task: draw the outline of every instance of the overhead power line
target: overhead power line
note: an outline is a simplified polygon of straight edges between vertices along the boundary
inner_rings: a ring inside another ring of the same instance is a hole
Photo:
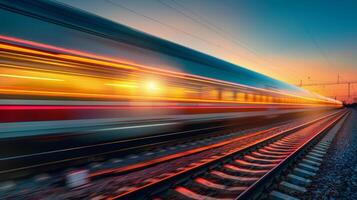
[[[166,7],[175,11],[188,18],[194,22],[212,31],[221,37],[229,41],[234,43],[239,46],[247,50],[251,53],[259,57],[259,56],[256,51],[249,48],[244,44],[240,42],[233,40],[232,40],[225,35],[220,32],[222,32],[221,29],[211,24],[211,26],[207,25],[208,24],[203,23],[195,18],[188,15],[184,12],[177,8],[169,4],[168,4],[161,0],[156,0],[160,3]],[[215,29],[210,26],[216,27],[216,29]],[[172,2],[175,2],[177,4],[179,3],[174,1]],[[205,22],[207,21],[205,20],[204,20]],[[217,29],[219,30],[216,30]]]
[[[199,36],[186,31],[169,24],[157,19],[141,13],[126,6],[118,2],[111,0],[103,0],[115,6],[128,11],[136,15],[143,17],[148,20],[152,21],[161,25],[182,33],[201,41],[227,51],[237,56],[242,59],[242,55],[237,55],[236,52],[221,45],[205,39]],[[179,9],[167,4],[168,3],[164,3],[161,1],[157,1],[160,3],[165,6],[178,12],[196,23],[198,23],[208,29],[209,29],[222,37],[227,40],[247,50],[262,60],[269,62],[271,62],[261,57],[256,51],[251,49],[247,47],[243,44],[237,41],[230,41],[232,40],[226,37],[233,37],[226,33],[219,27],[205,20],[206,24],[208,22],[211,25],[204,24],[202,23],[198,20],[188,15]],[[244,56],[245,59],[257,65],[262,65],[262,64],[261,62],[260,64],[256,62],[256,61]],[[275,71],[274,67],[272,67],[276,64],[270,65],[263,64],[268,67]],[[209,26],[213,26],[215,26],[219,31],[216,30]],[[291,75],[291,74],[287,74],[292,78],[296,78]],[[176,0],[175,3],[179,4]],[[222,34],[226,34],[227,35],[222,35]]]
[[[299,16],[295,15],[295,17],[297,21],[297,26],[301,28],[304,32],[305,34],[311,41],[314,47],[319,53],[321,57],[323,62],[324,62],[330,67],[332,67],[332,64],[329,59],[326,53],[321,46],[317,40],[312,32]],[[294,9],[291,7],[290,6],[291,13],[294,13]]]
[[[173,2],[184,10],[188,13],[189,13],[193,16],[191,16],[182,11],[178,8],[174,6],[164,2],[163,0],[157,0],[158,2],[167,7],[179,13],[188,18],[194,22],[199,24],[204,27],[214,32],[219,35],[219,36],[244,49],[248,51],[252,54],[253,54],[265,63],[264,65],[270,68],[274,71],[275,71],[275,66],[279,66],[269,60],[263,57],[260,54],[256,49],[250,47],[245,43],[237,39],[237,38],[220,27],[211,22],[204,17],[196,13],[196,12],[180,3],[176,0],[170,0]],[[289,69],[290,71],[294,71],[296,74],[295,73],[293,77],[290,73],[287,73],[289,77],[295,79],[297,74],[299,76],[297,71],[293,69]],[[281,68],[284,69],[286,68]]]
[[[176,31],[178,31],[191,37],[199,40],[208,44],[214,45],[214,46],[225,50],[230,52],[234,54],[240,58],[242,57],[241,55],[237,55],[234,51],[223,46],[205,39],[200,37],[196,35],[178,28],[174,26],[163,22],[157,19],[146,15],[129,8],[117,2],[115,2],[111,0],[103,0],[117,7],[119,7],[128,11],[136,15],[146,18],[146,19],[167,27]],[[256,64],[257,64],[256,61],[246,58],[250,61]]]

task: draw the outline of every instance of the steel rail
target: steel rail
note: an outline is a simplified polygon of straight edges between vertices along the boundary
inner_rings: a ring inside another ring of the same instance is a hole
[[[231,160],[237,156],[246,153],[255,149],[263,146],[304,128],[323,120],[332,117],[337,117],[337,115],[339,120],[342,115],[346,114],[346,111],[341,111],[328,115],[322,117],[295,127],[280,132],[272,135],[270,137],[258,140],[248,145],[233,152],[228,153],[225,155],[211,161],[196,165],[183,171],[179,172],[155,182],[130,190],[118,195],[113,195],[107,199],[144,199],[149,196],[157,194],[166,190],[173,186],[184,182],[192,177],[190,176],[195,176],[215,167],[221,164]]]
[[[235,200],[246,199],[256,199],[261,196],[264,191],[274,180],[278,177],[292,164],[299,158],[311,147],[317,143],[329,130],[333,128],[336,123],[346,115],[347,115],[351,112],[346,111],[346,112],[342,114],[335,119],[323,128],[316,134],[311,138],[305,142],[292,153],[258,180],[254,183],[246,190],[239,195]]]

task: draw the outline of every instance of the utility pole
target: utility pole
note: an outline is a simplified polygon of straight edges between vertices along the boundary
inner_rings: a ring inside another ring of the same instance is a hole
[[[337,84],[339,84],[340,80],[340,76],[338,72],[337,80]]]
[[[357,84],[357,81],[341,81],[340,79],[340,75],[338,74],[337,78],[337,82],[323,83],[316,83],[306,84],[302,84],[302,80],[300,83],[300,87],[315,86],[321,86],[338,85],[347,85],[347,87],[348,91],[346,97],[347,95],[348,100],[352,99],[351,98],[351,85],[353,84]]]

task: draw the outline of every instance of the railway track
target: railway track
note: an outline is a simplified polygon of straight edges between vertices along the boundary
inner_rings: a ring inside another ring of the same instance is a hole
[[[190,126],[185,130],[170,133],[131,139],[107,142],[91,145],[85,145],[66,148],[29,153],[25,152],[20,154],[10,155],[2,155],[0,158],[0,181],[16,178],[23,178],[35,173],[37,171],[49,172],[68,167],[81,167],[92,162],[101,162],[112,157],[122,156],[126,154],[139,154],[144,151],[153,151],[156,149],[161,149],[166,146],[170,147],[183,144],[194,141],[201,141],[208,138],[215,140],[220,140],[219,136],[225,136],[229,137],[231,133],[240,132],[243,134],[245,133],[244,129],[252,126],[252,124],[235,122],[226,124],[219,123],[216,125],[212,124],[207,127]],[[264,118],[254,121],[262,127],[254,129],[257,131],[288,123],[289,120],[281,122],[277,120],[282,118],[291,119],[295,116],[282,115],[277,119],[269,122],[263,122]],[[11,145],[17,145],[4,140],[5,145],[2,148],[5,153],[7,149],[11,149]],[[25,143],[22,145],[27,146],[32,144]],[[39,143],[38,146],[43,146],[43,143]],[[33,149],[37,148],[32,143]],[[190,136],[190,140],[186,139]]]
[[[343,125],[349,115],[345,115],[344,118],[339,121],[318,143],[308,150],[304,152],[300,152],[301,156],[294,163],[293,162],[283,175],[279,174],[279,171],[271,172],[272,176],[279,175],[279,179],[266,187],[265,191],[259,196],[262,198],[279,199],[283,199],[296,200],[300,199],[302,195],[308,191],[307,187],[309,186],[317,173],[322,163],[324,158],[327,154],[328,149],[337,133],[339,132]],[[252,189],[251,192],[260,193],[258,192],[259,185],[256,189]],[[247,195],[253,196],[251,193]],[[261,182],[264,184],[264,181]]]
[[[195,162],[183,169],[182,168],[173,173],[165,174],[162,178],[149,180],[144,184],[134,187],[129,187],[125,190],[119,190],[105,197],[111,199],[206,199],[210,200],[221,199],[251,199],[261,195],[270,184],[305,152],[320,140],[339,120],[349,113],[344,110],[335,114],[329,115],[288,130],[284,130],[263,139],[257,140],[244,147],[228,151],[223,154],[214,156]]]
[[[37,183],[38,186],[31,189],[24,187],[22,191],[30,191],[36,188],[36,192],[30,194],[26,193],[10,192],[4,197],[30,196],[36,198],[45,195],[51,198],[65,199],[70,198],[127,199],[150,199],[154,198],[163,199],[232,199],[243,193],[261,178],[302,145],[302,143],[310,138],[316,138],[316,134],[321,134],[338,120],[347,111],[339,111],[321,116],[310,117],[306,119],[260,131],[249,133],[234,137],[230,136],[220,139],[216,138],[202,141],[186,143],[168,147],[166,156],[152,152],[143,152],[143,156],[150,153],[152,159],[132,164],[123,163],[117,167],[113,167],[91,171],[89,175],[92,184],[80,188],[69,190],[57,181]],[[178,149],[175,154],[168,149]],[[190,147],[191,143],[199,145]],[[54,179],[64,179],[58,176]]]

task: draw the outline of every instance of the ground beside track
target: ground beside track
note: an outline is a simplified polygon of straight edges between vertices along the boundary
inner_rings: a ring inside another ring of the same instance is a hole
[[[324,159],[324,161],[317,175],[313,180],[309,188],[307,193],[305,193],[302,199],[344,199],[348,200],[357,199],[357,123],[357,107],[353,108],[350,116],[341,130],[336,136]]]

